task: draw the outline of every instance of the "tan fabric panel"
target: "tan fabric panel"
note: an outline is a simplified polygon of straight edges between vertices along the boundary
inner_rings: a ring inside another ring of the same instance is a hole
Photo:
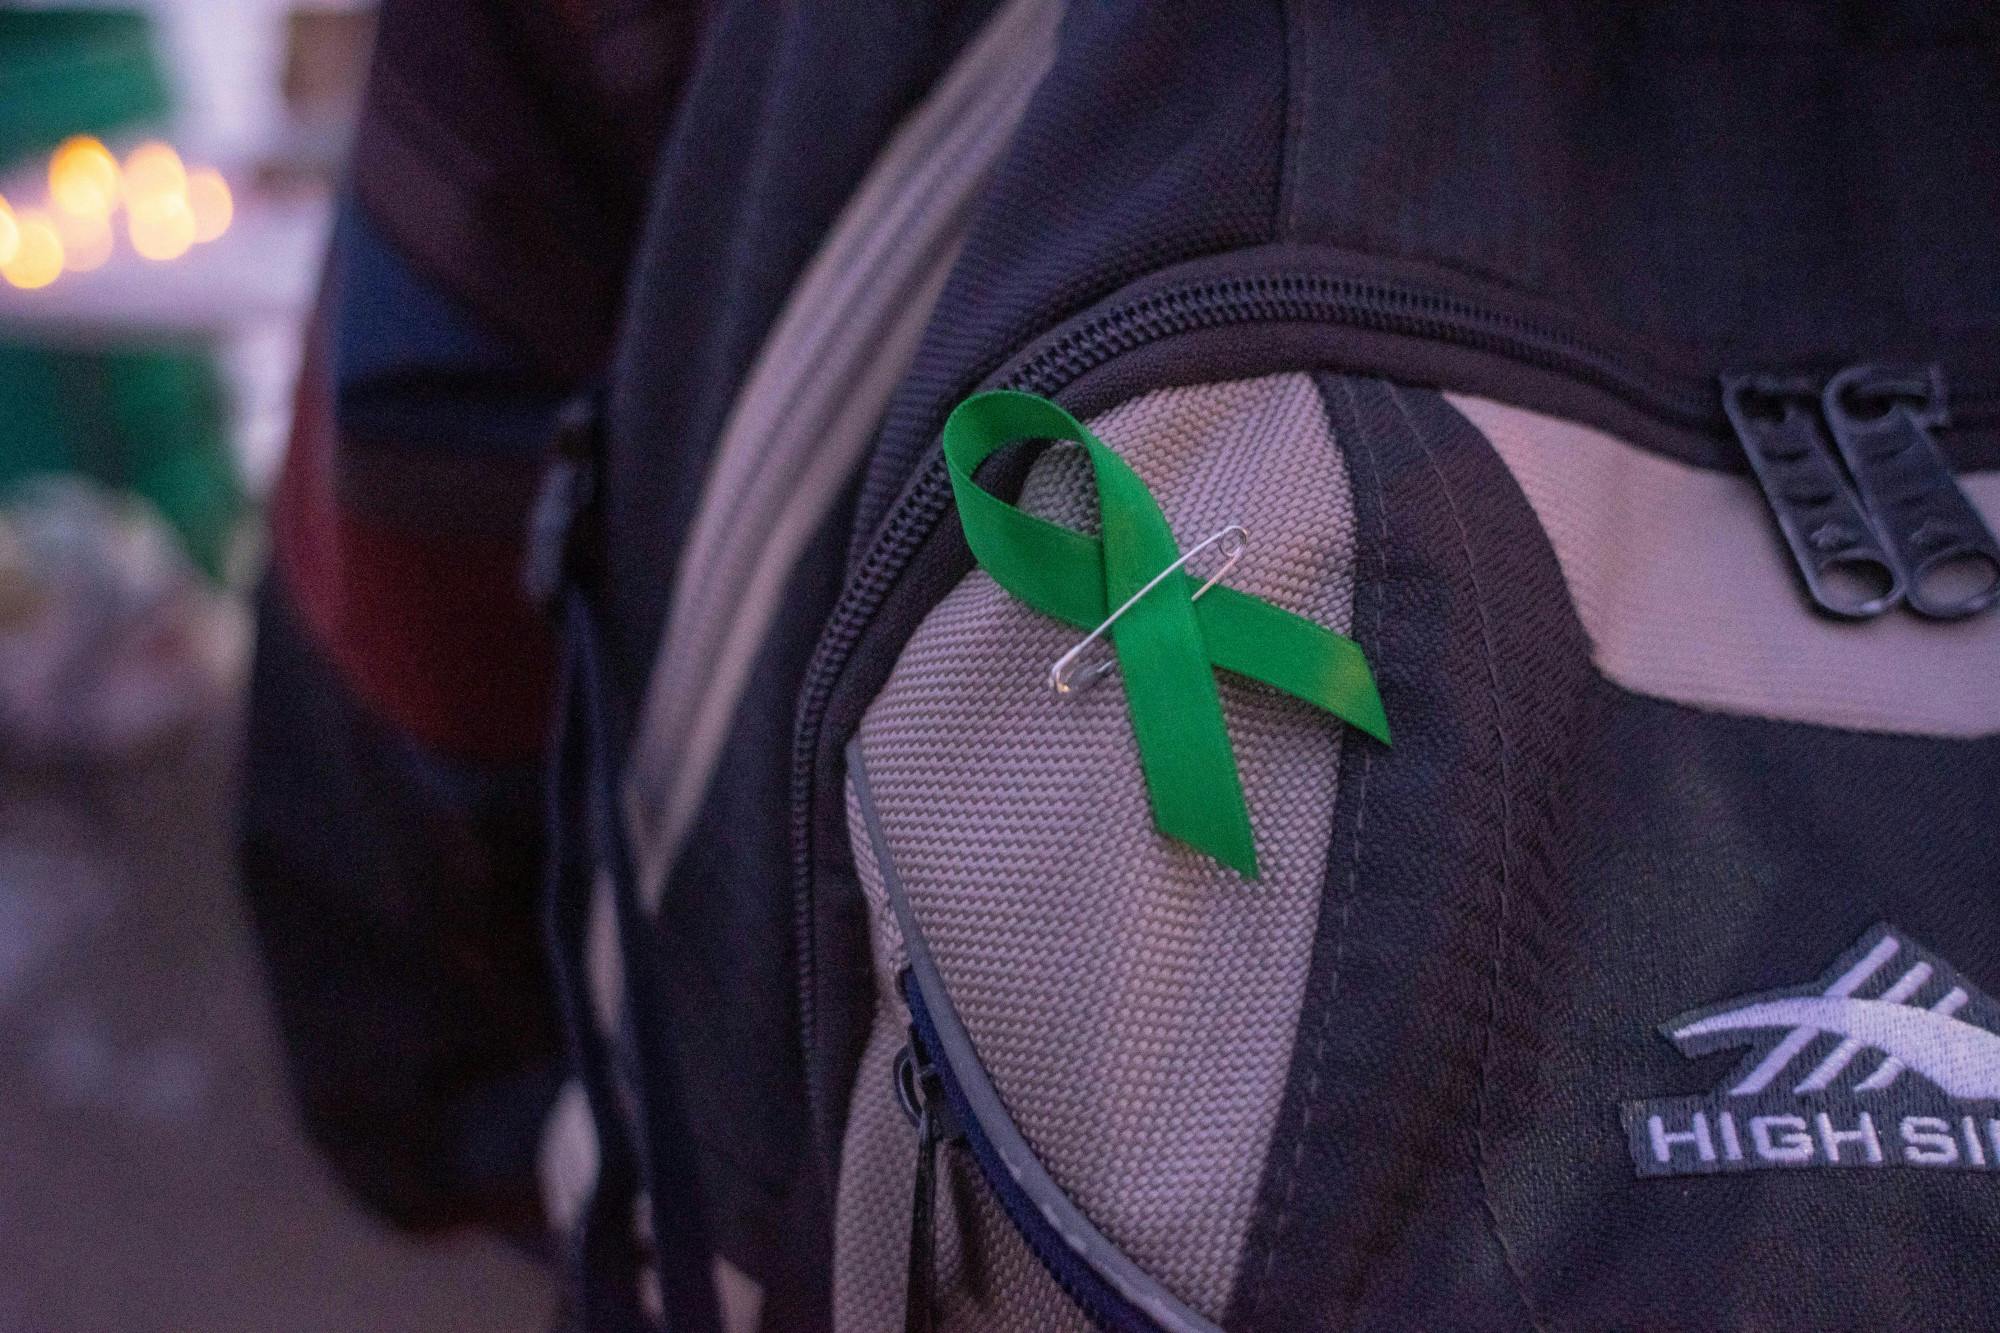
[[[1047,691],[1047,668],[1080,634],[1021,605],[976,571],[941,602],[912,638],[860,730],[886,838],[945,980],[1002,1097],[1052,1176],[1113,1242],[1190,1306],[1219,1318],[1232,1288],[1287,1073],[1318,912],[1337,776],[1340,727],[1326,715],[1255,683],[1218,676],[1265,874],[1254,883],[1154,831],[1118,676],[1066,701]],[[1185,548],[1232,522],[1247,527],[1250,547],[1229,582],[1341,631],[1350,623],[1355,528],[1345,468],[1312,379],[1289,375],[1150,393],[1098,418],[1092,428],[1147,480]],[[903,1008],[893,989],[901,952],[865,836],[856,828],[856,857],[874,921],[879,1014],[853,1102],[837,1207],[836,1316],[841,1329],[892,1328],[901,1314],[915,1137],[891,1096],[889,1064],[903,1040]],[[946,1328],[990,1330],[1081,1327],[982,1192],[954,1189],[940,1246]],[[1095,528],[1094,493],[1082,451],[1054,448],[1033,468],[1022,504],[1076,528]]]
[[[1553,546],[1600,670],[1614,682],[1636,692],[1705,709],[1862,730],[1952,736],[2000,734],[2000,614],[1988,613],[1960,622],[1931,622],[1901,610],[1862,623],[1831,620],[1811,611],[1761,493],[1751,478],[1698,469],[1648,452],[1594,429],[1481,398],[1447,396],[1491,442],[1533,506]],[[1959,481],[1989,522],[2000,527],[2000,472],[1963,475]]]

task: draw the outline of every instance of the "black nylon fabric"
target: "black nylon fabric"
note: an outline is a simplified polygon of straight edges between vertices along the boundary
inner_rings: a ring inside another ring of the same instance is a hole
[[[1376,254],[1426,258],[1556,300],[1582,318],[1648,336],[1666,357],[1707,368],[1892,358],[1953,358],[1958,378],[1994,376],[2000,319],[2000,108],[2000,14],[1977,0],[1896,4],[1719,3],[1631,6],[1572,3],[1427,6],[1293,4],[1293,137],[1284,208],[1287,238],[1338,244]]]
[[[1989,1260],[2000,1240],[2000,1179],[1975,1171],[1810,1169],[1635,1180],[1611,1101],[1708,1093],[1725,1084],[1742,1050],[1687,1060],[1657,1032],[1657,1025],[1694,1007],[1812,982],[1875,923],[1885,921],[1932,948],[1989,994],[2000,982],[2000,742],[1859,734],[1696,712],[1598,685],[1598,718],[1574,772],[1576,836],[1547,920],[1515,947],[1525,975],[1509,1021],[1533,1036],[1499,1045],[1492,1073],[1495,1202],[1546,1328],[1583,1329],[1635,1324],[1687,1328],[1926,1328],[1986,1331],[2000,1324],[2000,1275]],[[1891,1161],[1899,1153],[1894,1096],[1876,1109]],[[1832,1044],[1814,1045],[1780,1088],[1801,1076]],[[1812,1116],[1814,1100],[1789,1097],[1785,1110]]]
[[[1232,1328],[1514,1329],[1991,1327],[2000,1314],[2000,1279],[1983,1259],[2000,1233],[1993,1178],[1972,1172],[1806,1170],[1643,1180],[1636,1177],[1618,1111],[1622,1100],[1711,1092],[1742,1052],[1688,1061],[1658,1034],[1658,1024],[1700,1005],[1813,981],[1875,921],[1894,921],[1988,988],[2000,982],[2000,742],[1871,735],[1712,714],[1628,694],[1595,674],[1553,556],[1526,502],[1482,437],[1435,394],[1331,376],[1321,387],[1350,464],[1361,531],[1355,623],[1398,727],[1393,751],[1348,739],[1323,908],[1293,1068],[1229,1322]]]
[[[1974,0],[1894,5],[1408,5],[1239,2],[1226,5],[1092,4],[1069,13],[1058,54],[982,210],[918,358],[889,412],[856,510],[856,540],[865,544],[954,405],[1023,343],[1123,284],[1176,261],[1266,241],[1315,243],[1427,265],[1499,285],[1674,372],[1705,379],[1742,367],[1832,370],[1858,359],[1943,360],[1960,410],[1949,448],[1958,467],[2000,466],[2000,146],[2000,14]]]
[[[767,1300],[806,1302],[798,1324],[774,1322],[772,1327],[815,1327],[827,1317],[817,1309],[827,1280],[822,1192],[806,1166],[805,1092],[798,1009],[788,772],[794,720],[790,709],[757,704],[794,698],[811,649],[811,637],[800,622],[769,636],[756,658],[746,691],[752,703],[740,709],[686,848],[676,864],[658,918],[658,944],[674,984],[671,999],[692,1131],[701,1148],[697,1162],[719,1247],[776,1289]],[[786,594],[792,605],[824,606],[838,593],[850,504],[836,505],[804,553]]]
[[[1530,972],[1504,965],[1513,939],[1531,938],[1564,844],[1547,822],[1565,811],[1563,756],[1590,693],[1587,652],[1554,564],[1497,456],[1437,395],[1368,379],[1329,377],[1320,381],[1334,435],[1348,457],[1358,528],[1354,635],[1368,652],[1396,738],[1392,749],[1347,736],[1321,915],[1290,1077],[1233,1302],[1231,1327],[1523,1329],[1531,1324],[1514,1257],[1493,1223],[1488,1135],[1492,1036]]]
[[[866,542],[922,454],[934,444],[946,413],[1021,345],[1124,283],[1173,263],[1275,238],[1285,120],[1285,29],[1277,0],[1236,0],[1199,4],[1115,0],[1067,8],[1056,57],[988,191],[937,308],[949,316],[933,320],[903,385],[892,400],[866,473],[855,517],[857,539]]]
[[[835,8],[726,0],[710,22],[655,174],[651,210],[633,273],[611,383],[606,508],[608,670],[614,691],[619,736],[628,728],[664,618],[677,553],[698,501],[710,454],[741,381],[798,275],[899,121],[917,104],[991,7],[993,0],[884,0]]]

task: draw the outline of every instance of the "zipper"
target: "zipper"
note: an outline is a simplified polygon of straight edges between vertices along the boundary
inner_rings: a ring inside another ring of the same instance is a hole
[[[959,1129],[943,1084],[943,1074],[931,1060],[921,1035],[913,1022],[907,1042],[896,1058],[893,1070],[895,1092],[903,1112],[918,1134],[906,1286],[905,1333],[933,1333],[936,1315],[936,1200],[939,1157],[944,1146],[963,1143],[966,1135]]]
[[[1941,368],[1856,365],[1824,382],[1796,375],[1727,375],[1722,378],[1723,405],[1812,599],[1821,610],[1844,619],[1866,619],[1902,604],[1928,618],[1946,620],[1968,617],[2000,601],[2000,545],[1953,475],[1933,432],[1948,421]]]
[[[1810,380],[1737,377],[1719,399],[1711,382],[1647,371],[1552,328],[1492,307],[1406,284],[1315,274],[1277,274],[1185,283],[1117,304],[1034,351],[994,385],[1052,397],[1110,360],[1161,339],[1227,325],[1322,323],[1439,342],[1501,356],[1593,386],[1670,425],[1742,440],[1760,482],[1792,508],[1778,512],[1786,537],[1820,604],[1842,615],[1864,615],[1901,597],[1900,564],[1864,505],[1840,478]],[[1120,1282],[1106,1286],[1097,1253],[1047,1221],[1067,1204],[1050,1181],[1024,1193],[1019,1145],[998,1147],[956,1073],[961,1064],[990,1092],[911,918],[901,921],[912,964],[898,980],[911,1018],[910,1039],[896,1063],[897,1093],[918,1134],[907,1287],[906,1333],[930,1333],[935,1315],[937,1158],[948,1143],[965,1147],[1031,1250],[1099,1327],[1206,1328],[1192,1312],[1132,1301]],[[891,589],[951,507],[950,478],[934,444],[857,563],[816,646],[799,698],[792,773],[795,915],[800,1012],[812,1124],[826,1123],[817,1061],[811,816],[821,733],[835,687]],[[849,741],[846,756],[894,908],[906,916],[874,817],[857,742]],[[1855,570],[1889,582],[1871,594],[1843,600],[1829,585]],[[959,1040],[940,1048],[939,1008]],[[1903,414],[1898,431],[1922,430],[1930,418]],[[1951,477],[1932,441],[1929,449],[1948,484]],[[1013,1131],[1002,1107],[994,1100],[999,1128]]]
[[[954,1005],[900,879],[881,824],[858,739],[850,739],[846,753],[857,809],[876,857],[882,887],[900,929],[907,960],[897,983],[910,1018],[908,1047],[896,1067],[897,1097],[919,1128],[906,1306],[906,1333],[928,1333],[935,1315],[935,1198],[938,1149],[946,1142],[962,1142],[991,1194],[1028,1249],[1068,1297],[1098,1328],[1111,1333],[1219,1333],[1213,1324],[1189,1308],[1115,1246],[1059,1187],[1011,1116],[979,1058],[970,1034]]]
[[[1943,372],[1936,366],[1905,368],[1863,365],[1844,370],[1827,384],[1822,401],[1824,414],[1862,502],[1873,517],[1904,585],[1906,603],[1917,613],[1935,619],[1962,619],[2000,602],[2000,544],[1958,484],[1936,442],[1934,431],[1948,422]]]
[[[1318,322],[1436,341],[1504,356],[1581,380],[1676,425],[1712,432],[1720,422],[1712,391],[1704,385],[1642,372],[1595,350],[1581,340],[1498,309],[1403,283],[1306,273],[1197,281],[1165,288],[1111,308],[1033,354],[996,386],[1053,396],[1084,374],[1129,351],[1166,337],[1229,324]],[[808,1093],[813,1124],[824,1123],[817,1078],[811,1077],[815,1026],[809,817],[820,727],[837,680],[888,591],[950,507],[950,486],[942,455],[933,447],[878,530],[843,591],[814,651],[801,691],[794,739],[792,795],[796,945],[800,980],[801,1025],[807,1047]]]
[[[958,1069],[984,1084],[985,1076],[961,1031],[956,1042],[942,1033],[938,1015],[956,1017],[938,979],[920,980],[913,967],[901,974],[899,989],[911,1019],[908,1057],[921,1100],[915,1103],[919,1131],[905,1315],[905,1333],[933,1333],[936,1317],[936,1195],[940,1150],[949,1145],[969,1157],[993,1200],[1028,1251],[1094,1327],[1107,1333],[1220,1333],[1213,1325],[1182,1305],[1111,1246],[1043,1172],[1021,1170],[1032,1154],[988,1085],[983,1117]],[[903,1088],[903,1062],[899,1056],[897,1095],[907,1115],[914,1109]],[[999,1140],[1012,1139],[1012,1151]]]

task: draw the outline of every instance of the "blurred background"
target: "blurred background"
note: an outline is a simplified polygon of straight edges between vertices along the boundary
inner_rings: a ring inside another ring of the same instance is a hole
[[[140,5],[0,5],[0,1164],[0,1333],[545,1328],[553,1298],[537,1259],[484,1235],[410,1239],[381,1226],[345,1200],[298,1132],[230,866],[234,765],[249,641],[246,597],[262,561],[259,510],[285,443],[294,377],[352,111],[368,69],[370,9],[348,0],[154,0]]]

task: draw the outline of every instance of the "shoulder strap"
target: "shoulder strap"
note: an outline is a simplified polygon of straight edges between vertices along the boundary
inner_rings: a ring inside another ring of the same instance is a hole
[[[797,284],[743,383],[716,449],[676,577],[668,619],[652,668],[627,773],[626,809],[646,908],[656,911],[665,881],[700,807],[748,678],[799,556],[858,466],[895,387],[905,373],[963,239],[973,207],[1053,56],[1062,0],[1006,0],[888,143]]]

